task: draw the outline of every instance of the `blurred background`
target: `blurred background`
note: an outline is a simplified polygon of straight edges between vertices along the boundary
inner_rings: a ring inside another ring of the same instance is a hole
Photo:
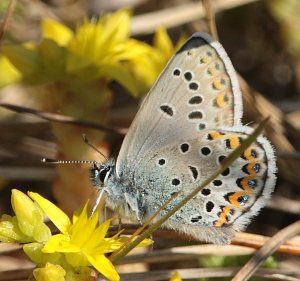
[[[137,110],[142,98],[146,94],[169,59],[183,41],[193,33],[199,31],[211,33],[212,29],[209,23],[216,26],[219,38],[241,78],[245,111],[243,123],[259,123],[266,115],[271,117],[266,133],[276,148],[278,159],[278,182],[273,198],[246,231],[269,236],[299,219],[300,209],[300,16],[300,2],[296,0],[223,0],[199,1],[177,0],[92,0],[88,1],[54,0],[18,0],[9,19],[5,20],[11,1],[1,0],[0,5],[0,24],[8,23],[7,27],[2,25],[0,57],[0,213],[11,213],[10,197],[12,188],[36,191],[56,203],[69,215],[94,194],[89,175],[90,165],[76,164],[54,166],[40,161],[43,157],[64,160],[93,160],[100,161],[104,159],[82,141],[82,134],[86,134],[91,142],[106,155],[116,157],[125,133]],[[283,255],[276,257],[276,264],[283,268],[296,270],[300,268],[300,257]],[[163,238],[157,238],[154,249],[190,244],[190,240]],[[146,267],[150,269],[170,268],[169,263],[155,264]],[[191,264],[190,260],[171,264],[183,268]],[[197,259],[192,265],[200,265]]]

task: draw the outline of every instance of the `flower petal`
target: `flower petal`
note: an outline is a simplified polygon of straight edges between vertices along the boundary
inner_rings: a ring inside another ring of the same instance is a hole
[[[111,220],[108,220],[103,223],[95,230],[94,231],[90,237],[88,245],[86,245],[88,249],[94,249],[101,243],[102,243],[105,236],[106,235],[110,225]]]
[[[72,244],[80,245],[81,248],[85,243],[88,243],[93,232],[94,232],[97,221],[89,219],[88,216],[87,209],[87,205],[85,205],[81,213],[74,223],[70,229],[71,239]]]
[[[48,240],[51,236],[51,231],[47,225],[45,223],[41,222],[42,223],[37,223],[35,226],[35,227],[32,237],[33,235],[34,240],[38,242],[44,242]]]
[[[116,239],[112,238],[104,238],[104,242],[101,243],[98,247],[94,249],[94,252],[99,252],[104,254],[105,253],[109,253],[119,249],[120,247],[130,239],[130,237],[124,236],[123,236]],[[152,244],[153,242],[153,240],[149,239],[145,239],[135,247],[144,247]]]
[[[173,55],[174,51],[173,43],[172,42],[166,31],[166,29],[162,27],[160,27],[156,32],[154,40],[155,47],[156,47],[161,51],[164,56],[169,58]]]
[[[86,256],[89,261],[99,272],[112,281],[119,281],[120,279],[120,277],[111,261],[102,254],[98,254],[100,255],[86,255]]]
[[[101,18],[100,19],[98,24],[102,26],[103,26],[103,33],[102,35],[103,41],[108,43],[112,46],[120,43],[128,39],[130,31],[131,12],[127,9],[122,9],[124,10],[120,10],[113,14],[109,14]],[[119,27],[122,26],[122,28]]]
[[[46,253],[42,252],[44,245],[41,243],[34,242],[34,243],[25,244],[23,247],[23,249],[26,254],[31,260],[37,264],[45,264],[48,262],[57,264],[61,258],[62,256],[62,254],[58,253]]]
[[[67,233],[71,225],[71,222],[68,216],[61,210],[55,205],[37,193],[32,192],[28,192],[28,194],[34,201],[38,203],[38,204],[41,208],[55,225],[63,234]]]
[[[99,72],[100,76],[103,76],[109,79],[113,79],[120,83],[123,86],[129,91],[130,91],[133,96],[137,97],[138,93],[138,89],[137,85],[136,80],[133,74],[130,70],[125,68],[124,66],[115,64],[115,65],[109,64],[111,65],[107,64],[106,65],[102,64],[100,70],[99,68]]]
[[[88,260],[84,253],[80,252],[78,253],[65,253],[65,257],[68,263],[73,267],[91,266],[91,264]]]
[[[151,245],[154,241],[148,238],[145,239],[136,246],[138,247],[143,247]],[[120,237],[116,240],[121,243],[125,243],[132,237],[127,236],[123,236],[121,237]]]
[[[60,45],[63,46],[67,45],[69,41],[73,38],[74,35],[72,31],[66,26],[58,22],[51,19],[43,19],[42,24],[43,33],[43,37],[46,38],[51,39],[55,41]]]
[[[0,74],[1,72],[0,80],[0,88],[4,87],[10,84],[14,84],[20,82],[22,76],[20,72],[14,67],[6,57],[2,56],[1,58],[0,56]]]
[[[171,281],[182,281],[180,274],[177,272],[175,272],[172,276],[170,280]]]
[[[59,265],[51,264],[52,263],[47,263],[45,267],[41,268],[36,268],[33,272],[33,273],[35,280],[40,281],[65,281],[65,277],[66,273],[64,269]]]
[[[37,204],[33,202],[30,198],[19,190],[13,189],[12,191],[12,195],[11,199],[13,208],[16,214],[15,220],[17,223],[19,229],[24,235],[28,237],[32,237],[29,241],[35,241],[42,242],[48,240],[51,235],[51,232],[47,225],[44,222],[44,215],[42,211]],[[14,231],[17,231],[16,227]]]
[[[16,217],[12,217],[7,215],[3,215],[0,222],[0,241],[3,242],[12,242],[27,243],[33,241],[33,238],[25,235],[20,229],[18,225],[18,221]]]
[[[9,60],[12,65],[25,76],[25,77],[30,78],[41,70],[39,68],[40,66],[40,59],[37,51],[32,49],[30,49],[22,45],[7,45],[2,47],[2,50],[5,55]]]
[[[66,253],[75,252],[79,252],[82,250],[78,246],[71,243],[70,242],[70,237],[66,235],[62,234],[59,234],[52,236],[46,243],[42,251],[45,253],[63,252]]]

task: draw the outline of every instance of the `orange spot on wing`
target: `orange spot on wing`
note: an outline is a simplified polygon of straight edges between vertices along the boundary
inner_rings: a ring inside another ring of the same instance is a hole
[[[257,158],[253,156],[251,152],[252,152],[252,148],[247,148],[244,152],[243,154],[244,158],[245,158],[250,161],[252,161],[256,159]]]
[[[241,206],[240,201],[239,203],[239,198],[246,195],[249,195],[249,192],[235,192],[235,193],[229,196],[229,202],[234,206],[238,208],[244,208],[244,206]]]
[[[230,145],[232,149],[235,149],[240,146],[240,141],[238,137],[231,137],[230,140]]]
[[[220,227],[226,223],[224,221],[220,219],[220,220],[214,222],[214,225],[218,227]]]
[[[210,68],[209,66],[207,71],[210,75],[214,76],[218,73],[217,72],[214,66],[210,66]]]
[[[205,64],[209,63],[210,60],[209,59],[207,56],[204,56],[200,57],[200,62]]]
[[[248,183],[251,179],[252,180],[257,178],[254,176],[248,176],[250,177],[246,177],[241,180],[241,184],[243,189],[249,193],[252,194],[250,193],[254,193],[254,192],[253,188],[250,187]]]
[[[229,222],[228,215],[230,215],[231,211],[233,208],[230,206],[226,206],[222,208],[222,212],[219,215],[219,220],[218,220],[213,224],[216,226],[221,226],[225,224],[228,224]]]
[[[222,107],[226,106],[227,102],[225,100],[225,94],[223,93],[219,95],[218,95],[216,99],[215,98],[215,102],[217,106],[222,108]]]
[[[257,162],[253,162],[247,165],[247,171],[248,171],[250,175],[255,175],[258,173],[254,170],[254,166],[258,163]]]
[[[210,132],[210,137],[214,140],[216,140],[224,138],[224,135],[219,133],[220,132],[214,131],[212,132]]]
[[[220,78],[218,78],[214,80],[213,83],[213,87],[217,90],[224,90],[225,88],[224,84],[222,84],[222,79]]]

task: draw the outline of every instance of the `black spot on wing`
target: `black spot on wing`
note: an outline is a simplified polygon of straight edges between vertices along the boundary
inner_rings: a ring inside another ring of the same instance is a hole
[[[171,106],[167,105],[161,105],[160,108],[163,112],[164,113],[169,116],[172,117],[174,114],[173,108]]]

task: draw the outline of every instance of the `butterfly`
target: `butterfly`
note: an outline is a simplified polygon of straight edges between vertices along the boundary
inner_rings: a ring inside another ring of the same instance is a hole
[[[105,193],[107,205],[118,212],[123,216],[139,222],[144,222],[150,217],[176,192],[183,191],[160,214],[161,216],[171,209],[183,198],[221,167],[221,162],[254,131],[251,127],[242,125],[241,118],[243,113],[241,92],[236,74],[231,62],[221,44],[205,33],[194,33],[172,58],[144,100],[129,129],[116,160],[108,160],[105,164],[96,165],[91,169],[94,185]],[[276,165],[273,147],[265,137],[260,136],[230,167],[167,220],[163,226],[188,234],[199,240],[221,244],[230,242],[236,231],[243,230],[269,199],[274,188],[276,179]]]

